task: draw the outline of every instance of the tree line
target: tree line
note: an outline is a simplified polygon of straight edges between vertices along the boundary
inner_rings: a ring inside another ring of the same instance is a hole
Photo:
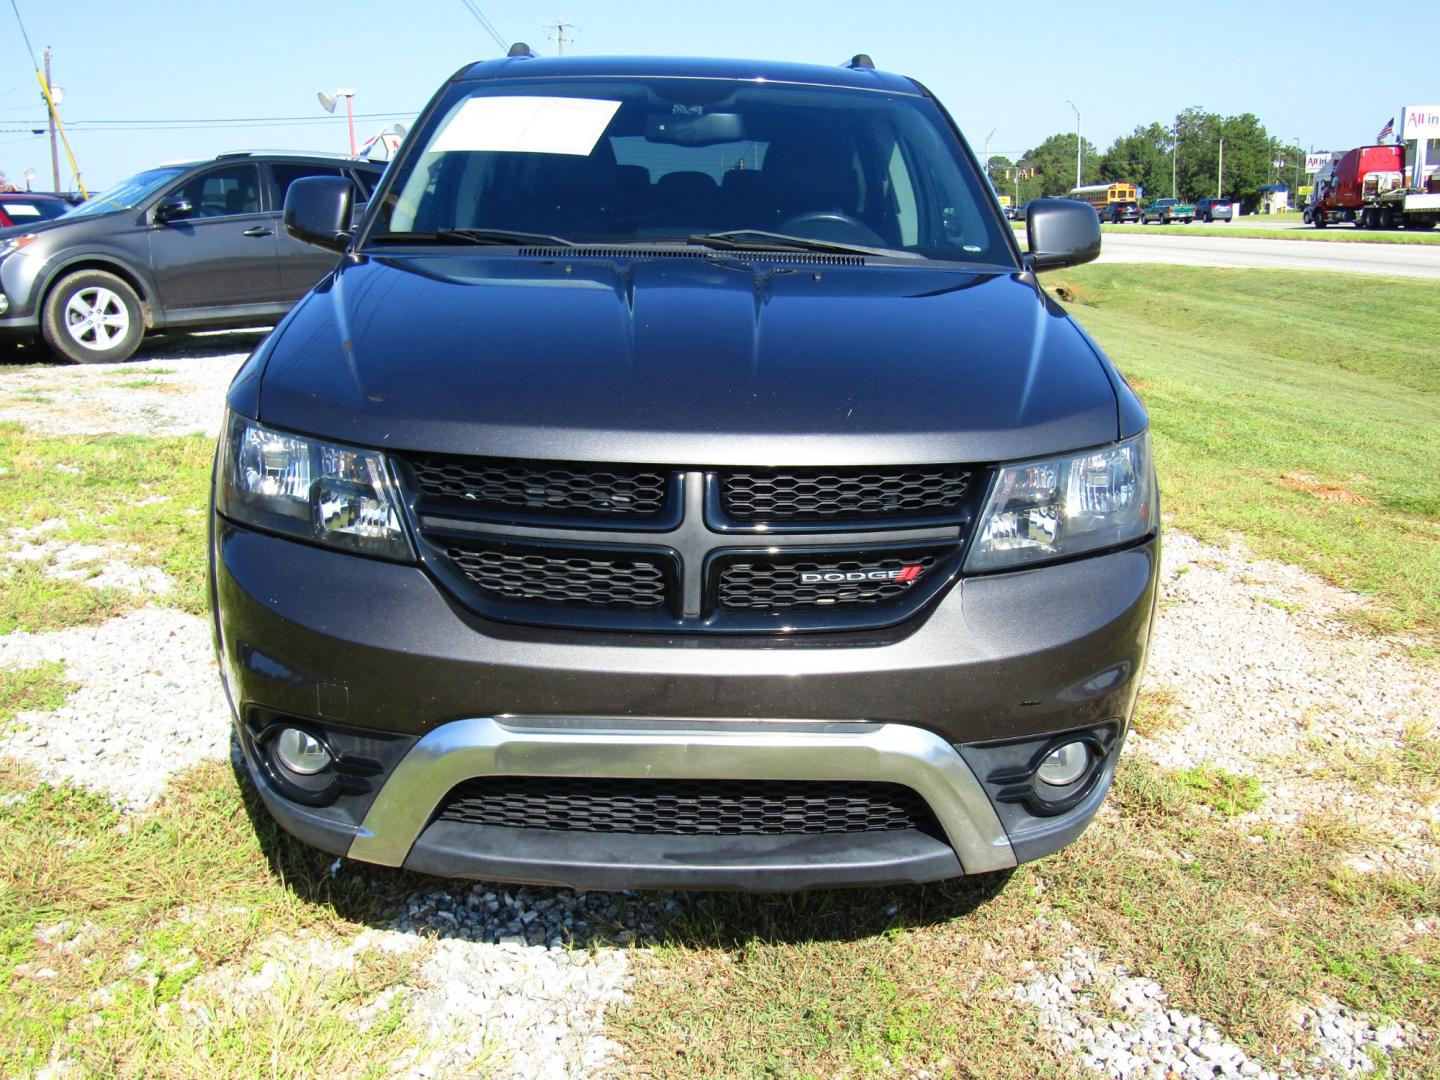
[[[1154,121],[1116,139],[1103,153],[1087,139],[1083,141],[1082,183],[1129,182],[1142,187],[1146,199],[1174,195],[1187,200],[1216,195],[1237,202],[1250,211],[1260,200],[1262,186],[1283,183],[1293,189],[1304,182],[1304,151],[1297,145],[1271,136],[1253,113],[1224,117],[1193,106],[1180,113],[1169,127]],[[1015,161],[997,155],[989,161],[989,172],[997,191],[1023,201],[1045,195],[1065,195],[1076,185],[1076,133],[1054,134]]]

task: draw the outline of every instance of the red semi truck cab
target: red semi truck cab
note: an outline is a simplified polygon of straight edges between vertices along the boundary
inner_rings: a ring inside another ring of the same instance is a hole
[[[1360,146],[1347,152],[1334,163],[1324,199],[1327,209],[1356,209],[1388,190],[1405,187],[1405,151],[1402,144]]]

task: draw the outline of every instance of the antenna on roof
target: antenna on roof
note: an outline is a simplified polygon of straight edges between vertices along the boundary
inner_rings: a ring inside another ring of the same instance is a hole
[[[859,53],[854,56],[842,66],[852,69],[863,69],[874,70],[875,66],[873,61],[869,55],[864,53]]]
[[[535,58],[535,54],[529,45],[523,42],[517,42],[511,45],[507,53],[507,57],[514,58]]]

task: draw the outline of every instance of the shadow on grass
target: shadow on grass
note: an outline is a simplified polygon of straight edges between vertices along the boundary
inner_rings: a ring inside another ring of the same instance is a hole
[[[426,924],[425,908],[438,900],[442,911],[463,903],[476,887],[495,896],[517,916],[527,909],[577,903],[585,929],[569,938],[568,944],[578,948],[625,946],[633,943],[728,948],[749,942],[776,944],[854,940],[904,928],[938,924],[966,917],[1000,894],[1014,871],[978,875],[935,884],[812,890],[793,893],[686,891],[587,892],[577,897],[573,890],[442,878],[344,860],[306,845],[280,828],[269,814],[242,763],[232,754],[232,771],[250,821],[274,876],[303,901],[329,906],[343,919],[378,927],[393,927],[404,915],[420,929],[480,940],[493,938],[494,930],[469,932],[444,918]]]

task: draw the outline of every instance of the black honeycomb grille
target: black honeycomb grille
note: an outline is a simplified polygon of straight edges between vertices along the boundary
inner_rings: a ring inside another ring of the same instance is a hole
[[[922,829],[933,834],[937,827],[928,806],[914,790],[895,784],[847,781],[669,780],[591,778],[487,777],[470,780],[453,789],[437,813],[438,819],[471,824],[562,831],[686,835],[767,835],[845,833]]]
[[[719,574],[719,606],[731,610],[776,610],[877,605],[896,600],[926,578],[936,565],[936,554],[930,553],[914,557],[789,560],[742,559],[725,564]],[[832,580],[806,581],[807,574]]]
[[[660,514],[666,503],[670,475],[658,469],[626,466],[419,455],[407,458],[420,493],[426,498],[480,508],[506,509],[574,516],[600,515],[611,518],[649,518]]]
[[[971,474],[960,467],[941,466],[896,470],[757,470],[726,473],[722,478],[721,497],[724,510],[733,520],[745,522],[793,522],[883,517],[940,517],[957,515],[962,509]]]
[[[515,551],[451,546],[445,550],[449,558],[477,589],[501,599],[614,608],[654,608],[664,604],[666,589],[663,571],[654,562],[608,554],[590,555],[568,552]]]

